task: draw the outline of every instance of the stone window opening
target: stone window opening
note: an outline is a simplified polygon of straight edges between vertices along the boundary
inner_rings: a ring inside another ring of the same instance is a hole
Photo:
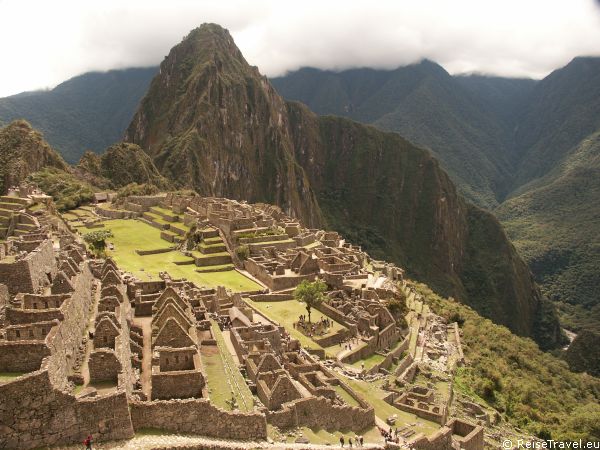
[[[17,338],[20,338],[20,332],[21,331],[17,330],[16,329],[15,334]]]
[[[49,306],[47,301],[44,301],[44,308],[47,309],[48,309]]]
[[[37,309],[37,304],[35,301],[32,306],[33,306],[33,309]]]
[[[29,330],[29,337],[32,338],[34,337],[34,333],[33,330]]]

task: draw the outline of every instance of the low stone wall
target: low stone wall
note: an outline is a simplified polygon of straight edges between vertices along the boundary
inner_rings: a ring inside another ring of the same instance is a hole
[[[269,302],[286,301],[293,300],[293,294],[278,294],[274,293],[272,294],[261,294],[251,295],[250,298],[252,301],[261,302]]]
[[[24,342],[18,342],[6,341],[0,343],[0,372],[31,372],[39,370],[43,359],[50,355],[50,350],[44,341]]]
[[[346,430],[351,430],[355,432],[359,432],[375,425],[375,416],[374,409],[371,407],[365,409],[348,405],[335,405],[329,400],[322,397],[310,397],[297,400],[284,404],[282,410],[276,413],[269,413],[267,417],[270,423],[281,428],[294,428],[300,426],[305,426],[311,428],[320,428],[331,431]]]
[[[452,430],[448,427],[443,427],[429,437],[427,437],[420,433],[415,436],[409,443],[411,448],[418,450],[453,450],[452,443]]]
[[[165,253],[167,253],[176,249],[177,248],[173,246],[171,247],[160,248],[149,250],[140,250],[136,249],[135,252],[139,255],[141,256],[158,254]]]
[[[95,207],[95,211],[99,216],[111,219],[124,219],[135,218],[139,216],[139,213],[132,211],[118,210],[106,209],[99,207]]]
[[[55,445],[80,444],[88,434],[92,434],[96,442],[130,438],[134,435],[125,392],[119,392],[109,395],[79,399],[52,386],[47,367],[0,386],[0,448],[27,449]]]
[[[351,331],[347,329],[342,329],[344,330],[340,330],[334,334],[321,338],[316,338],[314,339],[316,343],[323,347],[329,347],[338,344],[343,341],[349,338],[353,335]]]
[[[130,403],[131,416],[134,429],[138,430],[142,428],[153,428],[182,433],[190,433],[213,437],[246,440],[267,439],[267,423],[264,415],[256,412],[248,413],[242,413],[228,412],[214,406],[207,399],[186,399],[184,400],[175,400],[144,402],[134,401]]]

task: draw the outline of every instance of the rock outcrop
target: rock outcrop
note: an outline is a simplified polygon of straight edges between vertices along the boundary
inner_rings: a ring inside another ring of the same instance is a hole
[[[23,120],[16,120],[0,130],[0,195],[5,195],[9,187],[17,185],[32,173],[48,166],[63,170],[67,170],[67,165],[62,158],[44,139],[41,133],[33,129],[29,123]]]

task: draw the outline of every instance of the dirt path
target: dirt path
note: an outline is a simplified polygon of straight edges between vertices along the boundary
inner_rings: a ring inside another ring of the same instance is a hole
[[[152,332],[151,327],[152,317],[134,317],[133,323],[142,329],[143,337],[143,346],[142,369],[141,375],[142,391],[147,397],[149,400],[151,397],[151,384],[152,362],[151,335]]]

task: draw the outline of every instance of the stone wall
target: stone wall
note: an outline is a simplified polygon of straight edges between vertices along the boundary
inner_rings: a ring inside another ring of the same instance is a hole
[[[92,434],[96,442],[129,438],[133,437],[133,430],[125,393],[121,392],[104,396],[79,399],[52,386],[47,367],[0,386],[0,448],[28,449],[53,445],[80,444],[88,434]]]
[[[44,341],[36,341],[30,342],[6,341],[0,343],[0,372],[31,372],[39,370],[43,359],[50,355],[50,350]]]
[[[52,355],[48,361],[48,369],[53,385],[59,388],[65,389],[70,370],[75,361],[75,356],[81,343],[88,322],[92,300],[91,291],[93,276],[87,263],[80,264],[81,273],[71,279],[74,290],[70,298],[63,303],[62,310],[65,318],[56,329],[56,335],[47,341]]]
[[[122,369],[121,363],[120,363],[114,350],[105,348],[103,349],[97,349],[91,352],[88,362],[89,367],[90,379],[91,383],[109,381],[117,382],[119,373]]]
[[[184,400],[175,400],[144,402],[132,401],[130,405],[131,415],[134,429],[138,430],[142,428],[153,428],[182,433],[190,433],[213,437],[248,440],[267,439],[267,423],[264,415],[256,412],[248,413],[242,413],[228,412],[214,406],[207,399],[186,399]]]
[[[9,293],[8,288],[5,284],[0,284],[0,307],[1,307],[7,304],[9,299]]]
[[[0,263],[0,282],[7,286],[10,294],[14,295],[18,293],[35,293],[40,288],[49,283],[48,273],[53,279],[57,272],[56,262],[54,256],[53,245],[51,240],[45,240],[34,250],[23,259],[12,263]]]
[[[283,405],[283,409],[276,413],[271,413],[267,416],[270,423],[281,428],[292,428],[300,426],[305,426],[311,428],[320,428],[331,431],[346,430],[350,430],[358,432],[375,425],[375,415],[373,407],[365,408],[361,408],[348,405],[335,405],[329,400],[322,397],[310,397],[293,401]]]
[[[420,433],[418,434],[409,442],[410,448],[417,450],[453,450],[452,441],[452,429],[448,427],[442,427],[432,435],[426,436]]]
[[[194,370],[172,371],[162,372],[158,371],[158,367],[154,365],[152,376],[152,399],[166,399],[198,397],[202,397],[202,390],[205,384],[203,375],[200,370]]]

